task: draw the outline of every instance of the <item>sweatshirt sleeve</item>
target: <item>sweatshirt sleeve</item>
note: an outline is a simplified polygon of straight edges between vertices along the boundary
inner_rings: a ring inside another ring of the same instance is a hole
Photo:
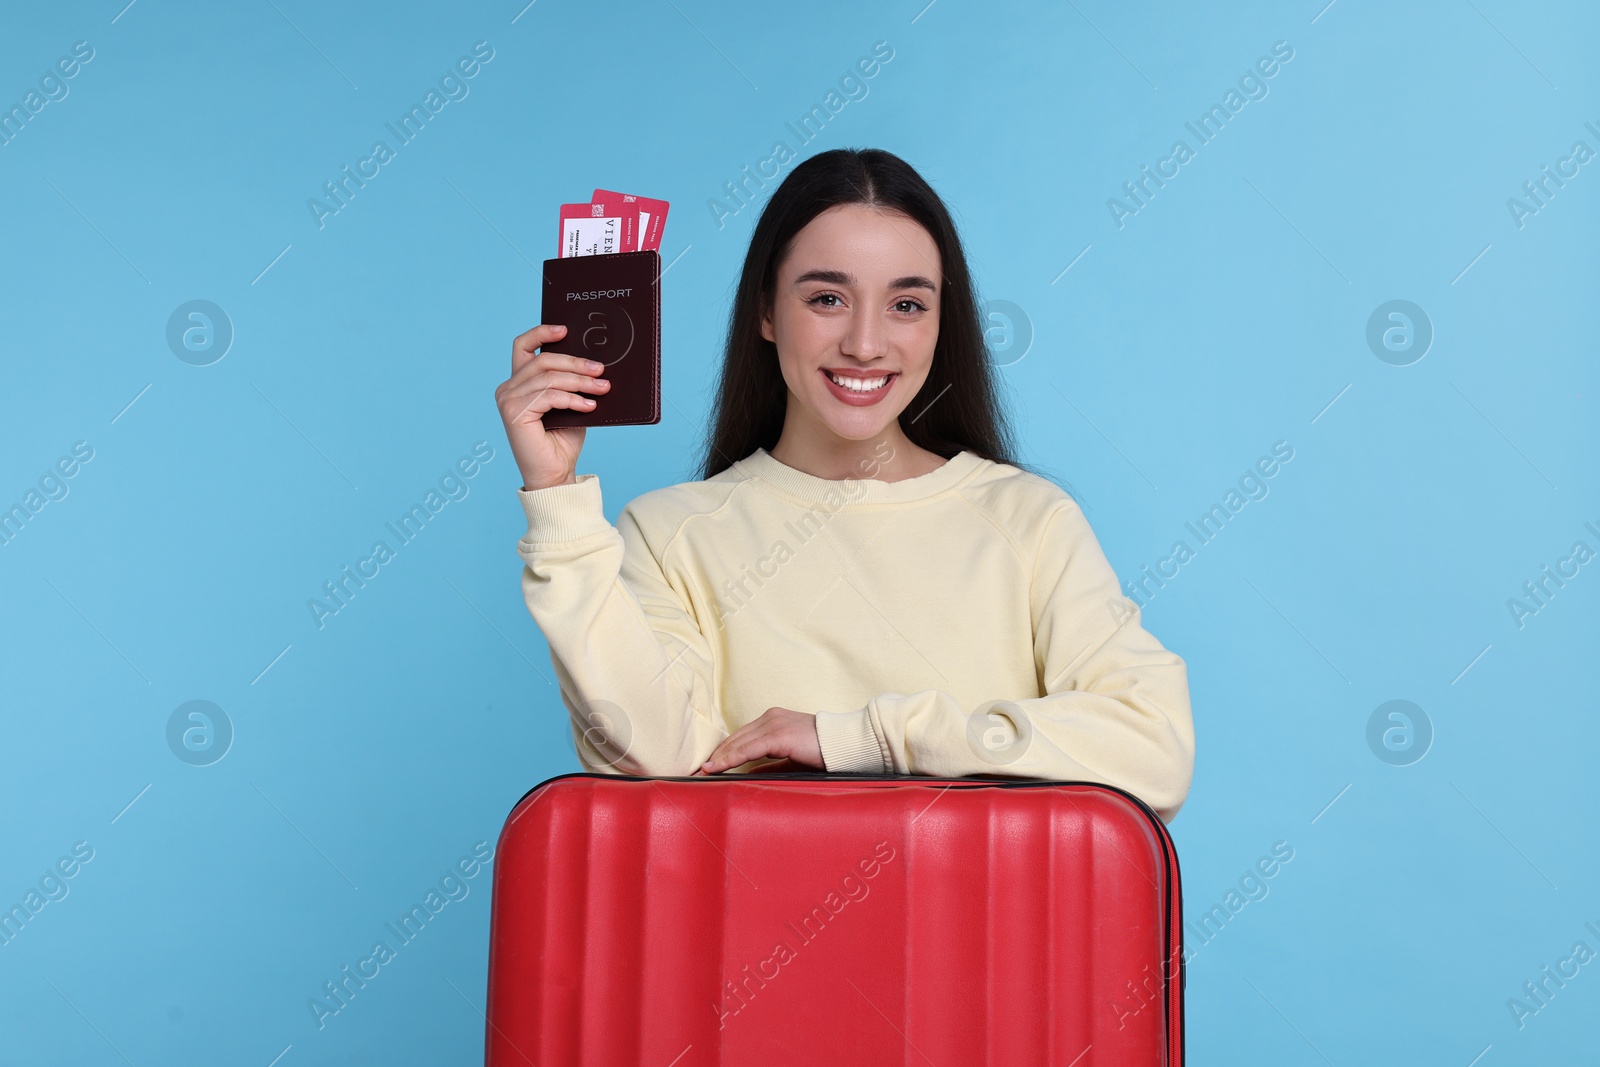
[[[671,585],[629,504],[614,527],[604,517],[598,475],[584,474],[573,484],[518,491],[529,525],[517,548],[523,562],[522,587],[527,608],[546,638],[582,765],[591,772],[661,776],[690,774],[728,733],[715,708],[712,649],[683,600]]]
[[[1138,606],[1122,594],[1116,577],[1079,507],[1069,500],[1048,518],[1034,566],[1031,603],[1036,665],[1045,695],[1033,698],[989,700],[974,708],[963,707],[951,694],[937,689],[879,695],[852,712],[818,712],[818,734],[828,770],[955,776],[989,774],[1103,783],[1125,789],[1148,803],[1166,823],[1173,820],[1187,795],[1192,780],[1195,744],[1185,662],[1143,628]]]

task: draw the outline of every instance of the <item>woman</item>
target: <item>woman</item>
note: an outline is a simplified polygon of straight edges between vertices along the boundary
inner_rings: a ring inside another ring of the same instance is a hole
[[[752,760],[837,771],[954,776],[982,773],[1109,783],[1136,794],[1170,822],[1191,785],[1194,743],[1185,662],[1145,631],[1076,503],[1062,488],[1013,461],[963,250],[945,205],[910,165],[881,149],[823,151],[796,167],[771,196],[754,231],[734,304],[703,478],[645,493],[624,507],[614,527],[604,517],[598,475],[575,473],[584,428],[541,426],[547,410],[592,408],[607,389],[601,366],[558,352],[563,327],[540,325],[515,339],[512,374],[496,397],[524,483],[519,493],[530,526],[519,543],[526,605],[548,640],[581,762],[588,770],[658,776],[750,771]]]

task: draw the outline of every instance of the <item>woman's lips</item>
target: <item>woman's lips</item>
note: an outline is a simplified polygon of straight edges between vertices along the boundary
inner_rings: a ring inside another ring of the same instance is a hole
[[[876,389],[866,392],[859,392],[836,384],[826,371],[819,368],[819,373],[824,379],[827,387],[834,397],[844,403],[854,406],[870,406],[879,402],[890,392],[898,373],[886,374],[889,380]]]

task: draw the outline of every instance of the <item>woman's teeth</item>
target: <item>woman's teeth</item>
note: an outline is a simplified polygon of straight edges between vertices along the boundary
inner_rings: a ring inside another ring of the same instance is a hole
[[[880,388],[888,382],[889,376],[863,380],[852,378],[842,378],[829,372],[825,371],[830,380],[843,387],[858,392],[868,392]]]

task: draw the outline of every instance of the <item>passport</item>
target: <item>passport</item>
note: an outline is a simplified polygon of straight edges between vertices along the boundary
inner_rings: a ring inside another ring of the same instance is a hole
[[[596,400],[593,408],[585,411],[554,407],[541,418],[545,427],[658,424],[661,418],[660,307],[661,263],[659,251],[647,250],[549,259],[543,262],[541,323],[566,325],[566,335],[547,346],[549,350],[603,363],[611,388],[605,393],[581,393]]]

